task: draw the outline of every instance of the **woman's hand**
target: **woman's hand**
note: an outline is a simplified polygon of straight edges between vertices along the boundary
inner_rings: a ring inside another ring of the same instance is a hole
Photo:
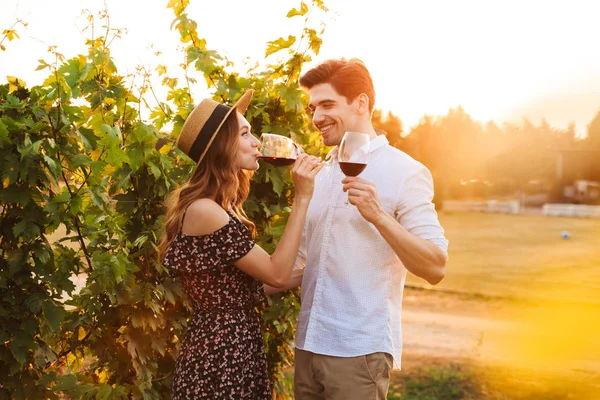
[[[295,190],[296,199],[305,199],[310,200],[312,197],[314,189],[314,179],[318,172],[323,168],[324,164],[318,157],[312,156],[305,154],[300,154],[297,158],[292,170],[292,174]]]

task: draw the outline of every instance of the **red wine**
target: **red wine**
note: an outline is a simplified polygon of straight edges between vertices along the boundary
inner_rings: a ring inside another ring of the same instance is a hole
[[[275,166],[288,166],[292,165],[297,160],[289,158],[272,157],[268,157],[262,156],[259,158]]]
[[[358,175],[366,168],[367,164],[365,163],[343,162],[339,162],[342,171],[346,176],[350,176],[354,177]]]

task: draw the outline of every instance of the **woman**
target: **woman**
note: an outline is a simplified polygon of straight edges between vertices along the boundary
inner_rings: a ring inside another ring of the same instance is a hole
[[[206,98],[191,113],[184,124],[178,142],[178,147],[198,164],[189,181],[171,195],[166,215],[165,232],[159,245],[164,265],[179,275],[192,308],[192,313],[176,364],[173,381],[173,399],[271,399],[270,388],[261,332],[261,319],[254,307],[264,296],[262,283],[279,288],[289,279],[298,249],[307,209],[313,192],[315,176],[322,166],[316,157],[302,155],[295,162],[292,171],[296,194],[287,226],[275,251],[271,256],[255,243],[251,234],[255,225],[245,217],[242,206],[248,195],[251,172],[258,169],[259,142],[251,133],[250,125],[243,116],[253,92],[248,90],[232,108]]]

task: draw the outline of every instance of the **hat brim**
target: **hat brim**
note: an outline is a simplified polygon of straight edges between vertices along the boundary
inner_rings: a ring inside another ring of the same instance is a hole
[[[249,105],[254,91],[250,89],[245,92],[232,107],[213,100],[209,98],[203,100],[193,109],[186,119],[180,133],[177,145],[180,150],[199,164],[203,159],[218,133],[227,119],[235,110],[244,115]]]
[[[199,164],[202,160],[206,154],[220,130],[225,122],[234,111],[236,111],[243,115],[246,111],[251,101],[254,90],[250,89],[244,93],[225,115],[210,139],[207,144],[203,152],[200,156],[197,164]]]

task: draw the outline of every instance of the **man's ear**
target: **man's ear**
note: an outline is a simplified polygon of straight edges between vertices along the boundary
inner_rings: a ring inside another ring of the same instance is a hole
[[[362,114],[367,113],[368,115],[369,111],[369,97],[364,93],[362,93],[357,96],[356,100],[357,108],[358,112]]]

